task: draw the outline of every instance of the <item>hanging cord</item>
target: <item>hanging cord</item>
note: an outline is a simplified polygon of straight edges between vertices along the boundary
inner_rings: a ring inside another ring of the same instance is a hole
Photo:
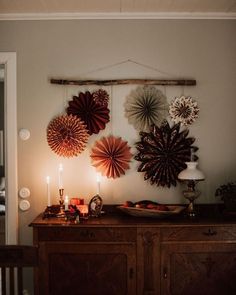
[[[123,61],[111,64],[98,68],[95,69],[91,71],[87,72],[81,74],[81,76],[87,76],[87,75],[95,73],[106,70],[107,69],[113,68],[121,65],[129,63],[137,65],[142,67],[156,72],[170,77],[174,77],[171,74],[164,71],[158,69],[149,65],[141,63],[137,61],[130,59],[128,59]]]
[[[110,124],[111,128],[110,128],[112,136],[113,134],[113,125],[112,116],[113,110],[112,112],[113,106],[113,99],[112,101],[113,93],[113,85],[111,85],[110,88]]]
[[[164,94],[167,98],[166,91],[166,86],[164,84],[163,88],[164,86]]]
[[[128,59],[127,62],[130,62],[137,65],[141,66],[141,67],[149,69],[154,71],[168,76],[172,76],[171,74],[158,69],[149,65],[144,64],[131,59]]]
[[[62,114],[66,114],[67,102],[68,96],[67,98],[68,94],[68,87],[66,87],[68,86],[64,87],[63,91],[62,100]]]

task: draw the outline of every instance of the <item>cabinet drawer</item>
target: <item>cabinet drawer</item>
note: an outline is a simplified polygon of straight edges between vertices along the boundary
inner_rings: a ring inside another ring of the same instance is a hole
[[[51,227],[45,228],[38,228],[38,241],[70,241],[93,242],[136,242],[136,228],[96,228],[88,227],[84,228],[74,227],[76,228],[70,227]]]
[[[162,228],[161,231],[161,237],[162,241],[177,241],[175,240],[182,241],[206,241],[211,240],[209,241],[226,240],[236,240],[236,226],[213,226],[209,225],[207,226],[182,227],[166,228]]]

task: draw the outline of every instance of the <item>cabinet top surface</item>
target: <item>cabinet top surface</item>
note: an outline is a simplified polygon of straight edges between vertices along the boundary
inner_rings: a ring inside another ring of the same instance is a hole
[[[199,213],[197,217],[192,219],[187,217],[185,213],[182,213],[175,216],[170,216],[166,218],[154,218],[134,217],[126,215],[115,210],[112,212],[105,210],[105,214],[104,214],[99,217],[90,217],[86,220],[79,221],[81,222],[77,224],[73,222],[67,221],[62,218],[51,217],[53,218],[43,218],[43,214],[41,214],[34,219],[30,226],[35,227],[59,227],[102,227],[106,226],[115,227],[155,227],[184,226],[194,226],[217,225],[215,226],[224,225],[232,225],[236,226],[236,216],[220,214],[219,212],[211,211],[206,210]]]

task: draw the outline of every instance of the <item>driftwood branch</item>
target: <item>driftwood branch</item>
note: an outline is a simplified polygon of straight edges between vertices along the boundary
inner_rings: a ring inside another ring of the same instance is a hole
[[[192,86],[196,85],[196,80],[182,79],[124,79],[104,80],[79,80],[59,79],[53,79],[53,78],[49,80],[51,84],[68,85],[101,85],[105,86],[114,85],[137,84],[148,85],[158,85],[177,86]]]

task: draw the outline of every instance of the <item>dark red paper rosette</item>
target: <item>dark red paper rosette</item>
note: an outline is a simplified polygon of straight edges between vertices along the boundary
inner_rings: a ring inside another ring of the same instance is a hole
[[[71,157],[76,156],[82,152],[85,149],[89,136],[88,132],[84,123],[80,119],[75,116],[71,115],[62,115],[52,119],[47,128],[47,140],[50,147],[54,152],[60,156],[67,157]]]
[[[90,135],[94,133],[96,134],[101,130],[105,129],[106,123],[108,123],[110,118],[109,117],[109,112],[110,112],[107,106],[108,105],[103,105],[96,102],[93,98],[92,94],[88,91],[84,92],[86,93],[81,92],[80,91],[79,96],[73,96],[73,100],[69,101],[69,106],[67,109],[67,114],[69,115],[71,114],[76,116],[82,120],[86,124],[88,132]]]
[[[95,91],[92,94],[92,96],[95,102],[101,105],[107,106],[108,104],[109,99],[109,95],[107,91],[103,89],[99,89]]]
[[[130,151],[130,147],[128,146],[127,142],[122,140],[121,137],[116,137],[112,136],[104,137],[100,141],[96,141],[91,153],[90,158],[91,156],[92,165],[97,168],[95,169],[99,172],[104,176],[111,178],[117,178],[124,174],[125,174],[125,170],[129,169],[129,163],[131,159],[132,155]]]
[[[153,125],[150,132],[140,132],[141,140],[135,144],[138,151],[134,158],[141,163],[138,168],[138,172],[144,172],[144,180],[149,180],[152,185],[155,184],[158,186],[165,186],[169,187],[172,185],[176,186],[176,182],[179,172],[186,168],[185,162],[190,161],[191,155],[191,150],[195,152],[198,148],[192,145],[195,140],[193,137],[187,137],[190,130],[186,129],[180,132],[180,123],[175,124],[172,128],[166,120],[160,127]],[[194,156],[194,160],[196,160],[198,156]]]

